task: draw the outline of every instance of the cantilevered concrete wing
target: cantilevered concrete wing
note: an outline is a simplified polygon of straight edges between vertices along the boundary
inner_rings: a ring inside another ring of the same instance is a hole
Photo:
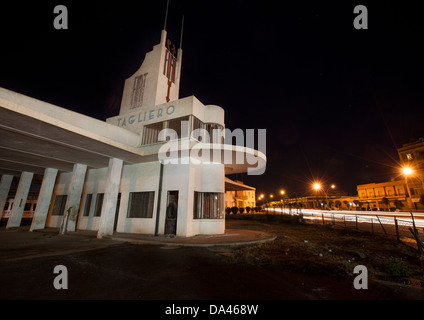
[[[43,174],[45,168],[55,168],[61,171],[72,171],[74,163],[81,163],[93,168],[107,167],[110,158],[118,158],[124,160],[124,163],[139,163],[148,160],[143,157],[143,151],[138,148],[140,144],[140,136],[132,132],[93,118],[29,97],[4,89],[0,87],[0,174],[11,174],[17,176],[23,171],[28,171],[37,174]]]

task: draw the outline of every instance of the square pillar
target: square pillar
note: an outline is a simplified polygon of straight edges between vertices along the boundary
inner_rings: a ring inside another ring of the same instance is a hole
[[[61,233],[65,233],[67,231],[75,231],[76,227],[76,221],[77,221],[81,198],[83,188],[87,169],[87,165],[81,164],[74,164],[72,178],[68,189],[64,215],[61,218],[66,220],[61,222],[64,227],[65,228],[61,228]]]
[[[14,200],[14,202],[6,228],[11,228],[20,226],[23,213],[27,198],[30,188],[34,174],[31,172],[22,172],[16,194]]]
[[[11,184],[13,180],[13,176],[11,175],[2,175],[0,182],[0,210],[3,210],[4,207],[9,193]]]
[[[97,235],[98,238],[102,238],[103,236],[112,235],[113,233],[114,223],[116,210],[117,200],[120,184],[123,164],[123,160],[114,158],[111,158],[109,161],[108,173],[106,182],[106,186],[105,190],[100,219],[99,228]]]
[[[50,168],[46,168],[45,170],[40,192],[38,197],[36,210],[31,224],[30,231],[40,229],[44,229],[48,213],[49,208],[51,201],[56,179],[58,171],[57,169]]]

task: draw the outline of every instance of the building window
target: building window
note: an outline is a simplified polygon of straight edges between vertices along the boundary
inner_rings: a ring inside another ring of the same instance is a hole
[[[145,85],[146,83],[147,72],[145,74],[138,76],[134,79],[133,91],[131,101],[131,109],[134,108],[141,107],[143,99]]]
[[[142,143],[143,145],[156,143],[159,142],[159,133],[163,130],[163,126],[164,122],[160,122],[158,123],[150,124],[143,127],[143,136]]]
[[[407,161],[408,160],[412,160],[413,158],[412,154],[410,153],[406,154]]]
[[[423,194],[423,189],[419,188],[414,188],[414,193],[415,195],[419,195]]]
[[[417,151],[415,153],[417,161],[418,160],[424,160],[424,151]]]
[[[193,217],[195,219],[222,219],[223,215],[224,193],[196,192],[194,192],[194,196]]]
[[[104,193],[99,193],[98,195],[97,193],[95,208],[94,216],[96,217],[100,217],[101,215],[102,207],[103,203]]]
[[[32,203],[29,203],[27,202],[24,207],[24,211],[30,211],[32,206]]]
[[[203,122],[196,117],[194,116],[192,116],[192,128],[191,137],[201,142],[207,142],[209,141],[204,141],[204,128],[205,126]]]
[[[153,216],[154,195],[154,191],[150,192],[131,192],[129,197],[129,201],[127,217],[130,218],[152,218]]]
[[[205,126],[205,128],[209,135],[210,143],[219,143],[223,144],[224,143],[223,126],[218,124],[212,123],[207,123]]]
[[[87,193],[84,207],[84,211],[83,216],[89,216],[91,205],[92,198],[92,194],[88,194]]]
[[[169,131],[168,135],[172,141],[172,139],[178,139],[185,138],[189,136],[189,116],[184,116],[186,117],[183,117],[171,120],[168,121],[168,129],[172,129],[174,131]]]
[[[67,199],[67,195],[56,195],[52,211],[52,215],[63,216],[65,208],[66,201]]]

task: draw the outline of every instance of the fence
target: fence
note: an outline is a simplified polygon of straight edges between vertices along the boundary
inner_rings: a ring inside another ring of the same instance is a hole
[[[284,214],[299,215],[304,223],[312,223],[326,225],[330,225],[337,227],[369,232],[373,234],[382,234],[390,237],[394,237],[398,240],[408,240],[409,243],[411,239],[415,241],[414,235],[412,234],[411,230],[422,233],[424,225],[424,214],[416,214],[404,212],[394,213],[359,213],[357,214],[353,211],[325,211],[306,209],[284,210],[277,210],[269,209],[267,214]]]

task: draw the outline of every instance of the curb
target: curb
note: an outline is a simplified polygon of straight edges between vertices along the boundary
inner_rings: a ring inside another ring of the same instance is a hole
[[[122,237],[116,237],[112,236],[107,238],[116,241],[122,241],[134,244],[141,245],[145,245],[145,244],[166,246],[185,247],[207,247],[236,246],[251,245],[264,243],[274,241],[278,236],[270,236],[264,239],[242,241],[228,242],[195,243],[179,242],[173,242],[152,240],[140,239],[134,239]]]

